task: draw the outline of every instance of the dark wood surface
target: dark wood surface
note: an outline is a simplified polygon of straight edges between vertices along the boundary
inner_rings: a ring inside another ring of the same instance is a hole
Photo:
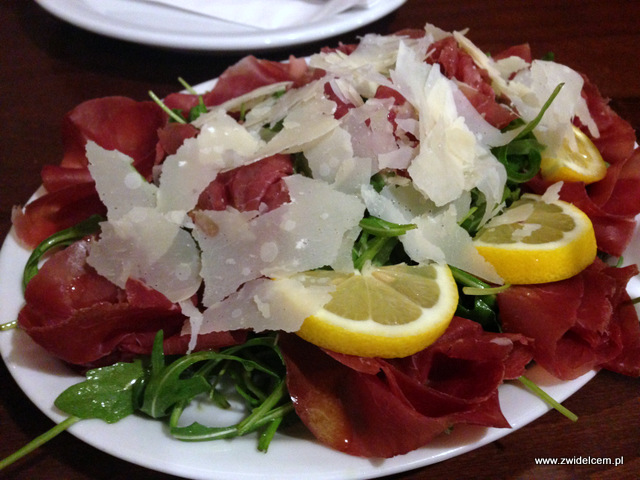
[[[44,163],[57,163],[61,156],[60,117],[83,100],[109,95],[123,95],[144,100],[150,88],[161,96],[180,88],[176,79],[181,76],[194,84],[219,75],[226,67],[238,60],[240,55],[178,52],[128,43],[87,32],[60,21],[29,0],[1,0],[0,15],[0,239],[9,232],[11,206],[23,203],[40,184],[38,172]],[[554,1],[410,0],[396,12],[361,30],[310,45],[303,45],[259,56],[275,59],[308,55],[322,46],[348,42],[367,32],[388,33],[430,22],[446,30],[469,28],[469,37],[484,50],[495,52],[514,44],[529,42],[536,57],[554,51],[556,60],[589,75],[620,114],[640,130],[640,2],[632,0]],[[581,417],[575,425],[553,411],[528,426],[478,450],[432,466],[390,477],[396,480],[435,479],[568,479],[581,478],[616,479],[640,477],[640,381],[603,371],[564,404]],[[0,473],[2,479],[132,479],[167,480],[173,477],[113,458],[64,433],[19,463]],[[0,457],[4,457],[52,426],[51,422],[30,403],[1,364],[0,369]],[[593,459],[624,458],[622,466],[585,465],[541,466],[534,463],[537,457],[589,457]]]

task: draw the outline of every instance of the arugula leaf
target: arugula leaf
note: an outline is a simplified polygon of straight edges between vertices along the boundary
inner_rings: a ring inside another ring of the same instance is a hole
[[[52,235],[39,244],[32,252],[27,261],[24,269],[22,286],[24,290],[29,282],[37,273],[39,269],[38,265],[43,256],[49,251],[55,248],[68,246],[85,237],[98,231],[100,222],[105,220],[99,215],[93,215],[76,225],[58,232]]]
[[[151,370],[149,380],[144,392],[143,403],[140,410],[154,418],[166,416],[169,409],[175,404],[181,401],[187,401],[199,394],[206,392],[211,388],[205,378],[201,376],[192,377],[184,380],[179,379],[182,372],[192,364],[193,355],[188,355],[181,358],[181,365],[174,364],[165,367],[165,359],[163,349],[163,332],[159,331],[155,338],[151,358]]]
[[[500,332],[501,328],[498,315],[497,300],[495,294],[495,289],[485,282],[466,272],[450,265],[449,267],[456,282],[459,288],[459,300],[455,315],[472,320],[482,325],[483,329],[487,331]],[[485,290],[490,293],[487,295],[477,295],[482,292],[474,291],[472,295],[467,294],[468,290],[464,290],[469,287],[479,290]]]
[[[524,183],[533,178],[539,172],[542,155],[540,153],[544,150],[545,146],[537,141],[533,131],[540,122],[544,114],[548,109],[553,101],[559,93],[564,84],[562,83],[556,87],[535,118],[524,127],[512,141],[505,145],[492,148],[491,152],[505,167],[507,174],[508,181],[515,183]],[[521,126],[525,124],[521,119],[517,119],[508,126],[507,131]]]
[[[140,402],[139,398],[146,379],[146,372],[141,360],[137,359],[131,363],[119,363],[109,366],[91,370],[87,372],[85,381],[71,386],[56,398],[54,404],[61,410],[68,414],[82,419],[97,418],[109,423],[114,423],[136,411]]]
[[[471,237],[474,237],[479,230],[487,207],[485,195],[477,188],[473,188],[470,192],[471,196],[471,208],[463,218],[459,221],[459,225],[467,231]],[[513,202],[519,199],[521,195],[521,191],[519,186],[508,183],[505,187],[503,192],[502,203],[505,208],[510,206]]]
[[[352,249],[352,257],[355,268],[361,270],[366,263],[370,263],[374,265],[385,265],[389,263],[391,258],[394,254],[398,256],[402,256],[405,250],[399,251],[401,246],[398,237],[413,229],[418,227],[414,224],[397,224],[372,216],[367,216],[360,221],[359,226],[363,229]]]

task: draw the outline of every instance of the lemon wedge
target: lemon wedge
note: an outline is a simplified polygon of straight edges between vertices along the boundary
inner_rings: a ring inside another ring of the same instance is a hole
[[[410,266],[404,263],[392,266],[374,267],[369,266],[360,271],[345,274],[332,271],[317,271],[304,273],[303,282],[331,283],[337,288],[331,293],[332,299],[313,315],[305,319],[297,335],[318,346],[340,353],[368,357],[396,358],[409,356],[429,346],[446,330],[454,314],[458,301],[458,289],[448,266],[435,264]]]
[[[474,238],[474,244],[479,253],[494,266],[498,274],[509,284],[528,284],[553,282],[572,277],[580,272],[594,261],[597,251],[595,235],[591,221],[581,210],[569,203],[559,200],[545,203],[539,195],[525,194],[502,214],[493,218]]]
[[[607,166],[596,146],[592,142],[585,133],[573,125],[573,133],[575,137],[575,147],[572,149],[569,142],[565,138],[563,145],[555,156],[551,157],[543,155],[541,161],[540,172],[543,179],[553,182],[561,181],[582,182],[586,184],[593,183],[603,179],[606,175],[607,171]]]

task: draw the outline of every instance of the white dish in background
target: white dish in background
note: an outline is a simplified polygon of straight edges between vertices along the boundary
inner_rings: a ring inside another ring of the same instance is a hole
[[[53,15],[76,26],[102,35],[147,45],[187,50],[214,51],[252,51],[274,49],[287,46],[293,46],[327,38],[360,28],[381,18],[400,7],[406,0],[381,0],[368,9],[353,9],[323,20],[296,27],[267,30],[259,30],[151,3],[111,0],[35,0],[39,5]]]
[[[427,446],[404,455],[382,460],[373,460],[345,455],[321,445],[303,428],[277,434],[266,454],[258,452],[256,436],[251,435],[229,441],[224,440],[196,443],[183,442],[170,438],[162,422],[139,416],[130,416],[113,425],[97,420],[86,420],[72,426],[69,431],[82,441],[118,458],[155,470],[191,479],[224,480],[229,478],[262,480],[277,479],[339,480],[375,478],[415,469],[460,455],[499,439],[537,419],[550,409],[547,405],[516,382],[510,382],[498,388],[503,412],[513,429],[484,428],[464,425],[456,426],[451,435],[443,435]],[[65,418],[54,406],[54,401],[61,391],[83,379],[35,344],[23,331],[13,330],[0,333],[0,351],[9,371],[29,399],[53,421],[60,422]],[[15,320],[24,301],[21,290],[21,274],[29,252],[19,246],[10,233],[0,252],[0,324]],[[563,401],[587,383],[596,374],[592,372],[572,381],[562,382],[551,377],[538,366],[533,366],[526,375],[558,401]],[[634,263],[640,261],[640,233],[638,229],[628,250],[627,262]],[[640,296],[640,279],[634,277],[628,286],[632,296]],[[204,415],[215,413],[220,410],[210,409]],[[567,428],[572,428],[571,422],[567,421]],[[231,423],[238,419],[226,418]],[[49,426],[43,424],[43,433]]]

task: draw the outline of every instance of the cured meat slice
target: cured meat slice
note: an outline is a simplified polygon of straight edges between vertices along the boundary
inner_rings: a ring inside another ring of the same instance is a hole
[[[164,331],[166,353],[171,354],[186,353],[190,336],[181,336],[180,331],[185,318],[178,306],[168,301],[164,296],[135,280],[128,280],[126,288],[121,289],[96,273],[85,261],[92,241],[88,240],[79,242],[51,256],[28,285],[25,292],[26,305],[19,313],[18,324],[36,342],[52,354],[71,364],[94,367],[129,358],[136,354],[149,354],[158,329]],[[215,348],[238,343],[244,339],[244,332],[224,333],[211,334],[198,339],[200,348]]]
[[[46,194],[27,204],[23,209],[16,207],[12,213],[12,221],[17,237],[23,245],[30,249],[34,249],[42,241],[57,232],[75,225],[84,220],[93,214],[106,215],[106,208],[100,200],[93,183],[80,183],[57,191]]]
[[[580,274],[567,280],[548,284],[513,286],[498,295],[498,302],[503,331],[520,333],[534,339],[534,360],[556,377],[563,380],[573,379],[592,369],[605,368],[629,375],[640,376],[640,326],[637,315],[625,290],[628,280],[639,273],[636,266],[621,268],[612,267],[597,259],[594,263]]]
[[[336,449],[352,455],[370,457],[390,457],[419,448],[455,424],[463,423],[499,427],[510,426],[499,409],[497,388],[504,380],[520,376],[531,357],[529,340],[521,335],[485,333],[475,322],[455,317],[446,332],[430,347],[410,357],[390,360],[354,357],[321,350],[290,334],[281,336],[280,344],[285,357],[289,390],[299,417],[320,441]]]
[[[151,179],[151,170],[155,161],[155,150],[158,139],[157,130],[167,122],[167,116],[158,105],[150,101],[138,101],[125,97],[114,96],[95,99],[84,102],[69,112],[64,118],[62,129],[64,144],[64,156],[61,163],[63,167],[85,168],[88,162],[85,151],[86,140],[91,140],[107,150],[117,150],[134,159],[134,167],[147,179]]]
[[[448,36],[432,45],[428,51],[427,63],[438,63],[447,77],[456,79],[462,82],[460,89],[478,111],[489,123],[498,128],[503,128],[516,118],[515,113],[498,102],[491,86],[490,79],[486,72],[477,66],[472,57],[461,49],[453,36]]]
[[[64,155],[60,165],[44,167],[42,174],[43,183],[48,192],[22,210],[15,209],[12,217],[18,238],[26,247],[33,248],[53,233],[76,224],[93,214],[105,214],[105,209],[98,197],[87,168],[88,163],[85,150],[86,140],[92,140],[107,150],[117,150],[133,158],[135,167],[145,178],[150,179],[156,156],[157,130],[166,123],[166,114],[154,102],[140,102],[124,97],[105,97],[84,102],[69,112],[63,120]]]
[[[219,174],[201,194],[198,201],[197,208],[204,210],[224,210],[227,206],[231,206],[241,211],[260,210],[271,210],[281,205],[289,200],[288,190],[281,179],[293,173],[293,167],[290,155],[278,154],[238,168]]]

